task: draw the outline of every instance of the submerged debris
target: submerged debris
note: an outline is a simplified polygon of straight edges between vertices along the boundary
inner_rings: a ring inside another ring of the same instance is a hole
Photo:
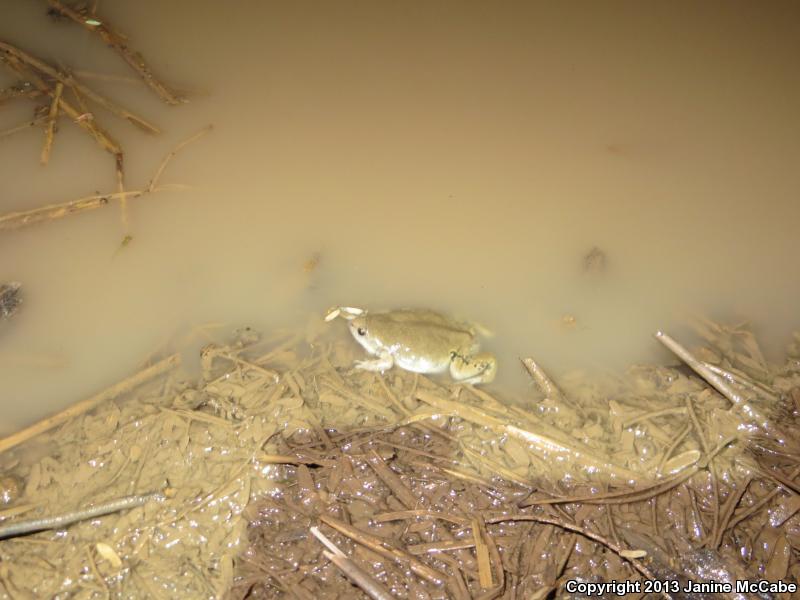
[[[123,401],[113,396],[90,413],[73,414],[48,441],[49,452],[27,455],[24,444],[0,454],[8,494],[0,509],[0,527],[158,489],[173,490],[163,501],[27,537],[0,541],[0,598],[32,596],[215,598],[228,593],[235,598],[540,598],[570,595],[566,582],[596,583],[671,578],[682,581],[743,579],[794,582],[800,575],[799,455],[769,436],[756,438],[732,403],[683,368],[641,366],[608,381],[562,378],[555,384],[534,360],[524,361],[545,395],[518,405],[480,390],[395,369],[384,375],[352,369],[354,345],[302,333],[262,339],[242,329],[233,342],[208,344],[202,354],[203,378],[183,383],[173,370]],[[756,395],[732,351],[716,368],[736,375],[736,388],[772,422],[779,415],[786,430],[796,426],[791,391],[800,388],[800,369],[769,367]],[[693,593],[671,597],[704,598]]]
[[[22,301],[19,293],[21,288],[21,283],[17,282],[8,282],[10,283],[0,284],[0,319],[9,319],[17,310]]]
[[[607,268],[607,255],[603,250],[596,246],[593,246],[586,254],[583,259],[583,272],[590,274],[600,274],[605,272]]]

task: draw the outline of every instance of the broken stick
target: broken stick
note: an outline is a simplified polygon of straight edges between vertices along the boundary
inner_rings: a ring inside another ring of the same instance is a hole
[[[67,6],[58,0],[49,0],[49,4],[53,10],[65,16],[90,31],[97,33],[107,45],[114,49],[140,76],[147,85],[167,104],[176,105],[187,101],[172,91],[156,77],[145,61],[142,55],[129,47],[125,38],[114,30],[109,23],[97,18],[96,15],[86,13]]]

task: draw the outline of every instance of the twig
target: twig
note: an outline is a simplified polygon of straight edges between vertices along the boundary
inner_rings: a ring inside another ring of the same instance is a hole
[[[726,530],[728,529],[732,529],[741,522],[754,514],[781,492],[784,488],[781,486],[777,486],[762,498],[740,514],[731,519]],[[792,479],[800,474],[800,467],[796,467],[790,474],[788,478]]]
[[[46,418],[28,427],[5,438],[0,439],[0,453],[5,451],[27,440],[90,410],[101,403],[111,400],[178,366],[181,361],[181,355],[177,353],[149,367],[144,369],[122,381],[87,399],[79,402],[56,414]]]
[[[664,467],[674,451],[685,439],[692,429],[692,424],[688,423],[678,434],[662,456],[657,469],[657,473],[661,475]]]
[[[772,469],[768,469],[761,466],[758,471],[761,475],[774,481],[782,486],[787,490],[799,495],[800,495],[800,484],[792,480],[793,478],[788,478]]]
[[[47,120],[45,132],[45,138],[40,160],[41,164],[45,165],[48,163],[54,139],[55,129],[60,99],[63,91],[63,83],[57,82],[51,102],[50,108],[47,116]]]
[[[484,412],[475,407],[442,398],[425,390],[417,390],[414,397],[449,415],[456,416],[466,421],[496,430],[527,443],[537,457],[546,457],[550,460],[556,456],[562,456],[588,469],[592,469],[625,481],[637,480],[641,475],[611,462],[609,458],[598,455],[596,451],[574,441],[563,441],[510,424],[504,420]]]
[[[670,408],[666,408],[637,415],[622,422],[622,428],[626,429],[642,421],[651,420],[659,417],[677,414],[685,414],[685,408],[679,407],[672,407]]]
[[[37,223],[42,221],[58,219],[69,215],[103,207],[113,200],[121,198],[121,194],[114,193],[99,195],[94,195],[62,203],[40,207],[26,211],[13,212],[0,216],[0,231],[14,229]],[[123,194],[131,199],[144,195],[146,191],[127,191]]]
[[[537,385],[542,393],[548,398],[558,401],[564,397],[555,384],[545,372],[531,357],[520,358],[523,365]]]
[[[186,146],[192,143],[208,133],[213,129],[213,125],[208,125],[188,138],[179,143],[174,149],[169,152],[157,169],[148,187],[148,191],[152,192],[156,187],[157,183],[166,167],[175,155]]]
[[[124,180],[124,157],[121,152],[115,156],[115,169],[117,180],[117,192],[120,196],[120,206],[123,231],[127,232],[129,230],[128,213],[128,197],[125,193]]]
[[[744,373],[731,367],[727,370],[707,362],[702,362],[708,369],[721,377],[730,383],[745,387],[756,393],[760,393],[767,398],[774,401],[778,399],[779,395],[767,386],[759,382],[753,380]]]
[[[423,518],[428,519],[439,519],[456,524],[461,527],[467,527],[470,523],[469,519],[448,513],[425,510],[407,510],[403,511],[398,511],[382,513],[373,516],[372,520],[378,523],[388,522],[397,520]]]
[[[445,574],[426,565],[407,553],[389,545],[385,542],[328,515],[320,515],[320,521],[382,556],[408,567],[412,572],[436,585],[441,585],[447,578]]]
[[[481,536],[481,530],[477,519],[472,519],[471,528],[473,536],[473,543],[476,555],[478,567],[479,583],[482,588],[487,589],[493,586],[493,577],[488,547]]]
[[[101,147],[115,156],[121,152],[119,144],[99,125],[91,119],[86,119],[83,114],[64,99],[63,94],[59,101],[60,107],[73,121],[90,134]],[[4,61],[11,70],[31,81],[34,86],[43,93],[52,97],[55,92],[40,76],[26,68],[17,58],[9,54],[0,54],[0,60]]]
[[[644,488],[599,494],[588,495],[577,497],[562,497],[543,499],[526,500],[518,505],[522,507],[537,505],[574,503],[595,504],[623,504],[644,501],[661,494],[685,482],[707,466],[712,459],[729,445],[737,441],[737,438],[726,438],[700,462],[696,463],[680,472],[674,477]]]
[[[718,534],[720,511],[720,500],[719,485],[713,461],[709,457],[709,467],[708,469],[712,491],[713,498],[712,525],[710,535],[711,541],[715,540]],[[685,402],[687,411],[698,438],[703,449],[704,454],[709,455],[710,448],[704,434],[703,429],[696,414],[691,398],[687,397]]]
[[[0,92],[0,103],[1,103],[7,100],[21,97],[25,97],[29,99],[37,99],[44,94],[40,91],[32,88],[30,84],[26,82],[20,82],[20,83],[4,88]]]
[[[731,493],[724,505],[718,529],[716,535],[712,538],[710,548],[714,550],[718,549],[727,530],[733,513],[753,478],[749,476],[739,487],[735,493]]]
[[[15,522],[4,526],[0,526],[0,540],[37,532],[48,530],[64,528],[77,522],[98,517],[143,505],[149,501],[163,501],[165,497],[162,492],[153,492],[148,494],[129,496],[98,504],[92,507],[55,516]]]
[[[405,484],[395,472],[387,465],[379,454],[374,450],[370,450],[366,457],[368,463],[383,482],[392,492],[395,497],[408,509],[413,509],[420,504],[420,501]]]
[[[154,134],[160,133],[159,128],[128,110],[94,91],[71,76],[63,73],[42,60],[6,42],[0,41],[0,51],[7,56],[12,57],[65,85],[73,86],[83,94],[115,115],[127,121],[146,132]]]
[[[708,368],[703,362],[695,358],[689,351],[668,335],[658,330],[655,334],[656,339],[676,355],[721,394],[729,400],[738,409],[764,429],[769,430],[767,420],[741,396],[721,377]]]
[[[100,35],[104,42],[115,50],[140,76],[149,87],[167,104],[176,105],[186,101],[179,97],[156,78],[140,53],[129,48],[125,39],[111,28],[107,21],[97,24],[98,20],[90,20],[82,13],[63,4],[58,0],[49,0],[50,6],[59,13],[66,16],[83,27]]]
[[[0,132],[0,138],[3,138],[12,135],[21,131],[27,130],[46,121],[47,121],[48,116],[43,116],[31,120],[26,122],[22,124]]]
[[[623,559],[629,562],[641,575],[647,579],[653,579],[654,577],[650,570],[637,559],[626,556],[626,550],[611,541],[580,526],[557,519],[544,516],[524,514],[525,515],[507,515],[496,517],[486,519],[486,523],[499,523],[507,521],[533,521],[551,525],[577,533],[606,547]]]
[[[358,566],[353,560],[348,557],[329,539],[321,533],[317,527],[312,526],[309,531],[329,550],[323,551],[323,555],[341,570],[371,598],[374,600],[392,600],[394,598],[390,592],[369,574]]]
[[[144,82],[139,78],[127,76],[122,76],[96,72],[87,70],[73,69],[73,74],[83,80],[93,80],[114,83],[132,84],[140,87]]]
[[[21,211],[0,215],[0,231],[12,229],[34,224],[46,220],[52,220],[88,210],[96,209],[108,205],[110,201],[118,199],[131,199],[166,188],[166,184],[158,187],[154,185],[166,167],[170,159],[181,149],[204,134],[211,130],[212,126],[209,125],[200,132],[183,141],[167,155],[147,189],[103,194],[97,194],[58,204],[48,205],[25,211]],[[62,96],[61,103],[64,107],[64,100]]]

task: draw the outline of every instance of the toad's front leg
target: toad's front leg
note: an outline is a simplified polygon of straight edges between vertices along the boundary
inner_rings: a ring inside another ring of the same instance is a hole
[[[382,352],[377,359],[371,360],[363,360],[355,362],[355,368],[375,372],[383,372],[392,368],[394,361],[392,354],[388,352]]]

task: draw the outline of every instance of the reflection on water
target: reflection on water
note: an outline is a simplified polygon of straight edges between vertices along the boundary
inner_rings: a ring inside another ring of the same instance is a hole
[[[686,312],[706,311],[719,318],[751,317],[774,353],[798,324],[796,308],[800,279],[788,260],[796,251],[799,127],[793,111],[800,100],[800,81],[793,59],[800,51],[800,24],[795,3],[643,6],[627,1],[608,7],[513,3],[489,12],[481,3],[221,3],[193,0],[129,3],[107,0],[100,7],[169,82],[195,92],[186,106],[165,107],[140,84],[89,79],[89,84],[164,128],[155,138],[97,111],[125,149],[128,187],[145,186],[169,148],[210,122],[215,132],[176,156],[162,180],[194,186],[131,201],[128,230],[114,207],[0,235],[0,282],[23,281],[25,303],[14,319],[0,323],[0,379],[3,383],[3,432],[12,430],[123,377],[167,340],[205,323],[303,326],[331,305],[432,307],[481,322],[496,333],[486,346],[501,361],[496,386],[525,388],[516,356],[532,353],[550,372],[668,358],[650,338],[657,327],[679,333]],[[113,164],[78,128],[62,120],[47,168],[38,165],[42,136],[36,129],[0,140],[0,213],[116,189]],[[0,37],[49,60],[94,73],[130,76],[127,66],[88,32],[47,18],[41,4],[0,0]],[[0,130],[31,118],[31,104],[17,100],[0,106]],[[2,85],[14,82],[4,71]]]

